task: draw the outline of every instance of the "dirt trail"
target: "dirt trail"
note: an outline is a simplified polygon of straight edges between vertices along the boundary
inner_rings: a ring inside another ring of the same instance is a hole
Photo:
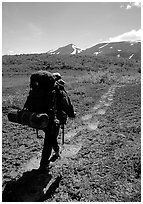
[[[78,153],[82,146],[82,141],[81,134],[86,130],[92,131],[97,129],[100,120],[100,116],[105,114],[109,106],[111,106],[116,87],[119,87],[119,85],[112,85],[108,90],[108,92],[103,95],[99,101],[87,114],[82,116],[81,119],[81,126],[76,127],[67,133],[65,135],[65,143],[62,147],[61,145],[61,155],[60,162],[61,164],[68,161],[66,158],[71,157],[73,157]],[[39,168],[40,161],[41,157],[41,151],[36,157],[30,158],[32,159],[22,166],[22,168],[25,172],[26,171]],[[78,139],[77,137],[76,139],[76,143],[75,145],[72,141],[75,136],[76,136],[79,135]]]
[[[85,131],[95,131],[98,127],[100,121],[100,117],[104,115],[109,106],[111,106],[116,87],[120,87],[117,85],[112,85],[104,95],[103,95],[99,101],[91,110],[81,117],[81,125],[77,127],[77,124],[75,124],[75,128],[65,134],[65,144],[62,146],[61,144],[61,155],[60,159],[59,159],[54,162],[50,163],[50,169],[48,173],[42,173],[38,172],[41,156],[41,151],[35,156],[31,158],[28,162],[22,165],[20,169],[23,174],[23,176],[11,185],[6,187],[4,194],[4,199],[6,196],[6,201],[31,201],[35,202],[43,199],[44,200],[46,196],[53,192],[53,188],[57,188],[60,181],[60,176],[57,171],[56,177],[52,177],[52,169],[57,168],[61,169],[64,164],[68,164],[70,158],[74,158],[79,151],[82,147],[84,142],[82,136]]]

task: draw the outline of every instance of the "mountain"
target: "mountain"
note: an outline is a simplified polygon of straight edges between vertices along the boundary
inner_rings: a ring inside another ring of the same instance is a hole
[[[81,54],[88,55],[103,56],[110,56],[123,57],[131,59],[140,59],[141,57],[141,42],[139,41],[121,41],[123,42],[119,42],[101,43],[96,45],[83,51]]]
[[[73,44],[68,44],[70,45],[67,45],[63,47],[61,47],[55,50],[52,50],[48,51],[48,54],[53,54],[66,55],[66,54],[70,55],[74,54],[78,54],[83,51],[81,50],[83,49],[81,49],[77,47]]]
[[[48,51],[48,54],[52,54],[67,55],[77,54],[80,55],[99,56],[107,56],[122,57],[130,59],[136,59],[140,60],[141,58],[141,41],[123,41],[121,42],[114,42],[100,43],[93,46],[84,50],[81,49],[77,47],[73,44],[70,44],[63,47],[61,47],[56,50],[52,50]]]

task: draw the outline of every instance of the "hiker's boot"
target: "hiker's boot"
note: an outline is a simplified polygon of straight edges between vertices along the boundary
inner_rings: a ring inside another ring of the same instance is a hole
[[[38,170],[41,172],[49,171],[49,166],[50,162],[49,160],[47,164],[40,164],[40,166]]]

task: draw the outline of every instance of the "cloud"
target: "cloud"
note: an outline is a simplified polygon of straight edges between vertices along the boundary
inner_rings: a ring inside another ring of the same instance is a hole
[[[129,3],[126,8],[128,10],[132,8],[132,7]]]
[[[141,2],[132,2],[132,4],[131,2],[132,6],[141,7]]]
[[[140,8],[141,6],[141,2],[137,1],[138,2],[133,2],[122,4],[121,4],[120,8],[125,8],[123,9],[129,10],[135,7]]]
[[[134,41],[141,40],[141,29],[137,30],[136,32],[136,30],[132,30],[128,32],[122,34],[115,37],[113,37],[109,38],[109,41],[112,42],[129,41]]]

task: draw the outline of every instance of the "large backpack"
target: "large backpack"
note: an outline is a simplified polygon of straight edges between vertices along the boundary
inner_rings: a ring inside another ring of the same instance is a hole
[[[52,118],[55,111],[56,102],[55,89],[55,80],[53,74],[47,71],[42,71],[39,71],[31,75],[30,80],[30,91],[25,104],[23,108],[31,112],[43,113],[47,113]]]
[[[30,80],[30,91],[25,104],[22,110],[13,110],[8,113],[8,117],[9,121],[17,123],[24,125],[28,125],[29,127],[36,128],[36,130],[40,129],[44,130],[48,126],[49,120],[52,120],[58,124],[59,124],[59,122],[56,117],[56,98],[55,83],[55,79],[52,73],[45,71],[39,71],[31,75]]]

